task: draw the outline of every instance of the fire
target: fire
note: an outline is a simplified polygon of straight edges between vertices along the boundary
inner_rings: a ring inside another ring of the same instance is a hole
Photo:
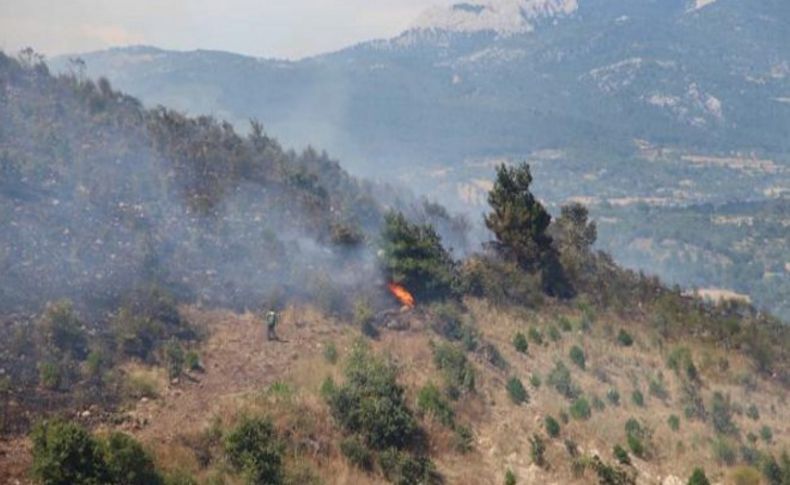
[[[388,287],[390,291],[401,303],[409,308],[413,308],[415,305],[415,300],[411,293],[407,289],[400,285],[393,282],[388,283]]]

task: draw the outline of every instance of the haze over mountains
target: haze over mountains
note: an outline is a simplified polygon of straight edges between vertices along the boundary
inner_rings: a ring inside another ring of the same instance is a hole
[[[570,199],[583,200],[612,230],[603,229],[600,244],[620,259],[686,286],[720,286],[751,295],[761,306],[789,315],[782,288],[790,288],[786,201],[790,190],[790,58],[790,8],[785,1],[707,0],[495,0],[428,8],[411,29],[394,38],[363,43],[343,50],[294,62],[260,59],[213,51],[174,52],[148,47],[119,48],[82,55],[89,76],[101,76],[150,105],[161,104],[195,114],[209,113],[239,125],[255,117],[289,146],[311,144],[327,149],[354,173],[399,182],[477,215],[484,202],[492,164],[500,160],[529,159],[541,181],[536,190],[551,206]],[[656,240],[646,237],[643,210],[664,214],[664,207],[685,208],[707,220],[716,237],[705,238],[678,227]],[[721,203],[740,213],[739,203],[749,203],[750,210],[775,212],[768,235],[750,226],[732,225],[721,231]],[[772,259],[738,263],[758,247],[776,256]],[[71,69],[65,57],[53,61],[59,69]]]

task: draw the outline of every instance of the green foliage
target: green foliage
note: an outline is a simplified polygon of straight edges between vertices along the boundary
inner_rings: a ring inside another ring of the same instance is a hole
[[[202,371],[203,369],[199,354],[193,350],[189,350],[185,355],[184,360],[184,364],[186,368],[190,371]]]
[[[633,339],[631,335],[624,329],[620,329],[618,334],[617,339],[620,344],[625,347],[629,347],[633,345]]]
[[[669,394],[664,381],[663,376],[659,371],[659,376],[656,378],[651,378],[649,382],[649,393],[653,396],[660,400],[665,401],[669,398]]]
[[[528,342],[524,334],[518,331],[513,338],[513,346],[518,352],[526,354],[528,350]]]
[[[773,435],[772,428],[767,425],[765,425],[761,427],[760,432],[760,436],[762,440],[766,443],[771,443],[773,439]]]
[[[454,431],[454,449],[460,453],[469,453],[473,448],[473,441],[474,437],[471,429],[465,426],[460,425],[456,425]]]
[[[333,365],[337,363],[338,357],[338,353],[337,348],[334,342],[328,342],[323,351],[323,356],[327,362]]]
[[[557,342],[562,339],[562,336],[559,330],[556,326],[552,325],[548,327],[548,333],[549,337],[553,342]]]
[[[36,323],[36,329],[45,350],[50,357],[58,359],[62,357],[68,357],[78,360],[82,360],[88,355],[88,348],[87,335],[83,324],[75,312],[72,303],[68,300],[61,300],[56,302],[48,304],[42,316]]]
[[[533,388],[537,389],[541,386],[542,382],[540,375],[536,373],[532,373],[530,377],[530,383]]]
[[[267,418],[251,417],[244,416],[235,427],[231,429],[225,438],[224,448],[228,461],[235,469],[244,473],[250,484],[275,484],[282,483],[283,479],[282,461],[283,447],[271,421]]]
[[[530,446],[530,455],[534,464],[542,468],[546,468],[547,464],[545,457],[546,445],[544,441],[539,434],[534,434],[529,438]]]
[[[170,340],[164,348],[164,353],[166,366],[168,373],[168,375],[171,379],[179,377],[183,371],[185,361],[185,357],[183,349],[179,343],[175,340]]]
[[[39,382],[45,389],[52,390],[57,390],[61,385],[62,376],[61,371],[61,367],[51,362],[40,362],[38,365],[38,372]]]
[[[698,371],[693,361],[690,350],[686,347],[677,347],[671,351],[667,359],[667,366],[671,369],[681,378],[685,377],[692,381],[698,381]]]
[[[112,477],[111,483],[115,483],[127,485],[155,485],[163,482],[155,466],[152,458],[135,439],[128,435],[118,432],[113,432],[107,438],[102,447],[107,469],[110,477]]]
[[[432,329],[438,334],[451,341],[463,341],[468,340],[473,341],[477,338],[472,327],[463,323],[462,309],[459,303],[451,300],[434,303],[431,308],[433,312],[434,318],[431,322]],[[477,342],[471,342],[472,344],[468,350],[473,350]]]
[[[581,392],[577,385],[572,380],[570,372],[567,368],[561,361],[556,361],[555,366],[549,374],[547,380],[548,384],[555,388],[559,393],[568,399],[574,399],[579,396]]]
[[[625,465],[630,465],[631,461],[628,453],[623,447],[617,444],[613,448],[613,454],[620,464]]]
[[[450,405],[439,390],[434,384],[430,383],[420,389],[417,396],[417,408],[420,413],[431,416],[435,418],[444,425],[452,428],[454,425],[454,413]]]
[[[326,394],[333,418],[347,432],[360,435],[371,448],[382,449],[391,447],[402,448],[412,443],[418,430],[417,423],[405,403],[404,390],[397,382],[395,368],[372,354],[363,343],[357,342],[352,349],[344,373],[347,382]]]
[[[558,321],[560,328],[563,332],[571,332],[572,330],[572,326],[571,322],[568,318],[563,316],[564,317],[560,317],[559,321]]]
[[[404,485],[419,484],[431,485],[441,483],[441,479],[436,470],[435,466],[429,458],[424,456],[416,456],[392,447],[381,452],[379,456],[379,464],[385,476],[389,481],[398,485]]]
[[[590,418],[592,413],[591,412],[590,404],[585,397],[578,397],[571,405],[569,409],[570,414],[574,419],[579,420],[586,420]]]
[[[505,474],[504,484],[507,485],[516,485],[517,483],[517,479],[515,474],[512,470],[508,469]]]
[[[760,472],[754,468],[745,466],[742,466],[735,469],[731,474],[730,480],[733,485],[761,485],[762,481]]]
[[[603,411],[605,408],[605,404],[596,394],[592,394],[591,396],[593,408],[597,411]]]
[[[711,485],[703,469],[699,468],[695,468],[693,472],[688,481],[687,485]]]
[[[719,392],[714,392],[711,402],[711,413],[712,425],[717,433],[732,435],[736,434],[738,430],[735,424],[732,420],[732,405],[729,396],[726,397]]]
[[[586,359],[584,351],[578,346],[574,345],[570,350],[569,354],[570,360],[583,370],[586,368]]]
[[[646,459],[647,457],[647,450],[646,443],[650,437],[650,433],[648,429],[641,424],[634,418],[630,418],[625,424],[625,428],[627,443],[629,448],[633,454],[641,458]]]
[[[612,405],[619,406],[620,402],[620,395],[617,389],[613,388],[612,388],[607,391],[607,399]]]
[[[340,448],[341,452],[351,464],[363,470],[368,471],[372,470],[374,457],[373,454],[363,440],[357,435],[353,435],[343,439],[340,444]]]
[[[415,297],[419,302],[445,298],[453,295],[456,282],[454,263],[450,255],[442,246],[441,239],[432,226],[412,224],[400,213],[390,212],[385,217],[385,223],[382,235],[383,262],[388,279],[404,285]]]
[[[639,407],[644,407],[645,403],[644,401],[644,397],[640,390],[637,389],[632,392],[632,403]]]
[[[530,327],[528,330],[528,336],[531,341],[537,345],[543,345],[544,341],[541,332],[535,327]]]
[[[599,482],[602,485],[635,485],[635,479],[624,470],[605,463],[597,456],[594,456],[589,464],[591,466],[598,476]]]
[[[678,431],[680,427],[680,418],[676,415],[672,414],[674,415],[670,415],[667,421],[670,428],[674,431]]]
[[[631,434],[627,434],[626,438],[628,446],[632,453],[637,456],[641,458],[645,456],[645,447],[643,441],[637,435]]]
[[[373,309],[367,299],[363,298],[359,298],[354,302],[353,313],[353,319],[354,323],[361,331],[365,335],[371,338],[376,338],[378,335],[378,330],[374,325],[375,317]]]
[[[462,350],[451,344],[447,343],[440,343],[434,347],[434,362],[437,367],[442,373],[447,389],[451,396],[457,395],[461,392],[470,392],[475,390],[475,373],[471,363],[467,360],[466,356]]]
[[[33,445],[32,456],[31,474],[36,480],[45,485],[98,485],[106,482],[109,477],[109,472],[102,455],[99,443],[92,437],[88,431],[76,424],[60,421],[45,421],[35,426],[30,437]]]
[[[731,466],[736,462],[737,456],[736,450],[732,442],[724,436],[718,436],[713,441],[711,445],[715,458],[721,463]]]
[[[757,406],[755,404],[751,404],[747,409],[745,415],[746,413],[746,416],[755,421],[759,420],[760,416],[759,410]]]
[[[543,296],[542,280],[540,274],[534,274],[523,271],[515,262],[498,258],[493,256],[472,256],[463,263],[461,270],[462,288],[466,294],[479,297],[484,297],[493,304],[497,305],[514,304],[524,306],[535,306],[541,303]]]
[[[518,405],[528,401],[529,396],[520,379],[514,376],[507,381],[506,388],[509,396],[512,402]]]
[[[556,419],[551,416],[546,416],[544,421],[547,434],[552,438],[556,438],[560,434],[561,428],[559,423]]]

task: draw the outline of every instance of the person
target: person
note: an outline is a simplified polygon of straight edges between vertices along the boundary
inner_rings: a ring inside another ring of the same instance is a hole
[[[278,338],[275,331],[279,318],[279,316],[274,309],[270,309],[266,314],[267,334],[267,340],[271,341],[273,340],[277,340]]]

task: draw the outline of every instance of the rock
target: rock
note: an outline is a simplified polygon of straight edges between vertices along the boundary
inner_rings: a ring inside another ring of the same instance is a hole
[[[150,400],[146,397],[143,397],[140,399],[140,403],[144,404],[148,402]]]
[[[87,418],[91,416],[91,412],[89,410],[85,410],[79,415],[83,418]]]

